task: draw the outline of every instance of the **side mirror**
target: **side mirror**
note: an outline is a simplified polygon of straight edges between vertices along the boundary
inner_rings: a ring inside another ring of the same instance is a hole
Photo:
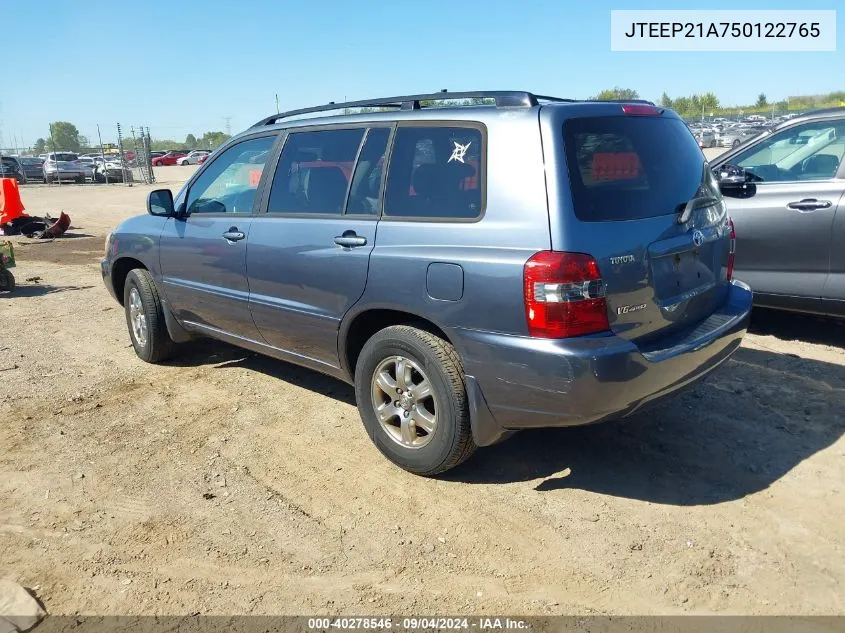
[[[726,164],[714,169],[714,172],[721,192],[725,197],[740,198],[748,198],[756,195],[756,186],[753,182],[744,168],[734,165]]]
[[[714,170],[717,179],[720,187],[743,186],[747,181],[747,175],[744,168],[734,165],[726,164]]]
[[[150,215],[158,216],[171,217],[175,215],[173,195],[170,189],[158,189],[150,192],[147,199],[147,210]]]

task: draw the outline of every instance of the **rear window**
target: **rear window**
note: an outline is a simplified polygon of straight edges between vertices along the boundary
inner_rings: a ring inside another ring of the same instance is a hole
[[[70,153],[56,153],[50,157],[57,161],[62,161],[71,162],[77,160],[77,155]]]
[[[611,221],[634,220],[679,212],[684,204],[694,196],[702,181],[704,158],[694,138],[682,121],[677,119],[624,116],[624,117],[570,118],[564,125],[565,148],[575,213],[581,221]]]

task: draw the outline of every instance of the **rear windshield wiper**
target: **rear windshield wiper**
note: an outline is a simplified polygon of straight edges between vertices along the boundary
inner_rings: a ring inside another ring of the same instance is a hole
[[[706,195],[704,196],[698,196],[691,199],[685,203],[680,203],[684,205],[684,209],[678,219],[678,224],[683,224],[687,222],[694,210],[708,207],[718,203],[720,199],[718,197],[711,195]]]
[[[678,204],[684,206],[682,213],[678,218],[678,224],[684,224],[689,221],[691,215],[694,210],[711,206],[720,202],[720,197],[711,192],[711,184],[712,172],[709,167],[705,162],[702,172],[702,177],[700,185],[695,194],[691,199],[684,203]]]

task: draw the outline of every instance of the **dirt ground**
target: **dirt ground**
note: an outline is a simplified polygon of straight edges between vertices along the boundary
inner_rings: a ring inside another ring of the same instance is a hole
[[[17,241],[19,290],[0,299],[0,574],[33,589],[52,614],[457,614],[673,614],[678,613],[845,614],[845,418],[845,326],[808,317],[758,312],[744,345],[731,360],[704,383],[654,411],[631,420],[576,429],[527,432],[478,453],[468,463],[438,479],[421,479],[388,464],[366,438],[349,387],[326,377],[215,342],[194,342],[168,365],[150,366],[137,359],[130,345],[122,309],[107,295],[97,271],[105,234],[122,218],[142,211],[148,186],[26,186],[23,199],[31,213],[69,211],[74,223],[68,237],[56,242]],[[191,169],[161,168],[160,179],[176,187]]]

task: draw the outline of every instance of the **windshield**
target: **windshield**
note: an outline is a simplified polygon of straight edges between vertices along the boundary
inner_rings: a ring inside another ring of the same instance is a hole
[[[688,201],[695,197],[701,185],[705,159],[695,139],[681,120],[671,118],[622,116],[624,117],[572,118],[564,124],[565,147],[575,213],[581,221],[613,221],[639,219],[681,212]]]
[[[56,153],[49,156],[51,160],[67,162],[71,162],[77,160],[77,155],[70,153]]]

